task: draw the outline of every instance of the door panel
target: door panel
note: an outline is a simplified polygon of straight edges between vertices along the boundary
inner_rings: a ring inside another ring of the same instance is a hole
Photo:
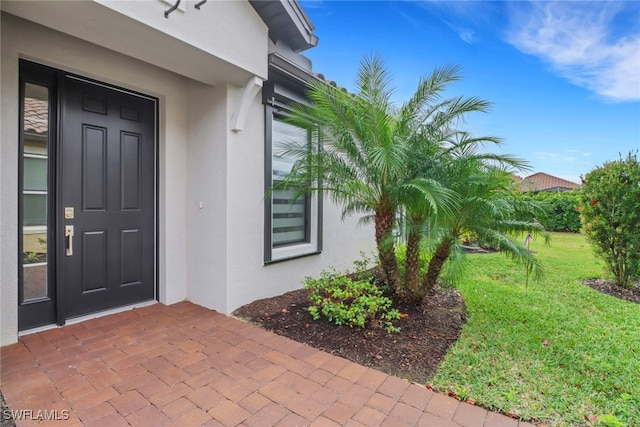
[[[103,211],[106,209],[106,198],[107,178],[106,174],[107,142],[107,129],[102,127],[93,126],[82,124],[82,136],[81,147],[76,147],[81,149],[83,154],[81,162],[82,178],[82,211],[88,211],[92,210]]]
[[[140,154],[142,135],[123,132],[121,143],[121,181],[123,184],[121,190],[121,210],[136,210],[140,209],[141,203],[140,197],[141,193],[141,167]]]
[[[74,227],[73,237],[62,239],[60,247],[61,273],[66,316],[72,317],[124,305],[154,299],[155,292],[155,101],[74,78],[66,77],[64,83],[60,151],[61,161],[60,212],[73,207],[73,219],[62,219],[62,228],[69,225]],[[68,255],[69,244],[73,246],[72,254]]]
[[[80,253],[74,254],[81,259],[82,284],[81,289],[82,294],[95,291],[103,291],[107,289],[107,285],[106,281],[108,268],[107,267],[107,240],[106,231],[102,230],[96,230],[92,231],[83,231],[81,238]]]

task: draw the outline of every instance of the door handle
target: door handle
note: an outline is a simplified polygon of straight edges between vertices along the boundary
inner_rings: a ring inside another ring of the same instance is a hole
[[[73,254],[73,246],[74,226],[72,225],[66,225],[64,229],[64,235],[67,241],[66,250],[66,256],[72,256]]]

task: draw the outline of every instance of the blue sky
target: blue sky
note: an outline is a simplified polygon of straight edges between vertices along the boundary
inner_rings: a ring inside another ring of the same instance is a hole
[[[302,0],[301,4],[316,28],[315,33],[320,39],[318,46],[304,53],[313,61],[314,70],[350,90],[362,56],[375,53],[382,57],[390,70],[396,90],[395,98],[398,103],[405,101],[415,90],[420,76],[430,73],[437,66],[456,64],[461,66],[463,78],[450,86],[448,95],[478,96],[494,104],[491,113],[469,116],[465,127],[474,134],[499,136],[506,142],[496,151],[518,155],[530,162],[532,170],[525,173],[544,172],[577,182],[580,176],[610,160],[640,148],[640,1],[566,1],[552,2],[530,1],[370,1]]]

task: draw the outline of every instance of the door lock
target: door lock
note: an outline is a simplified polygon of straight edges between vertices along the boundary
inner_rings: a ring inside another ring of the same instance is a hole
[[[66,225],[64,229],[64,235],[67,241],[66,250],[66,256],[72,256],[73,254],[73,246],[74,226],[72,225]]]

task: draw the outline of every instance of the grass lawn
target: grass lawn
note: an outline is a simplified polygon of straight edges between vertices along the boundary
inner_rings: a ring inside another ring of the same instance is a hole
[[[499,254],[469,255],[467,272],[457,287],[467,302],[468,318],[458,341],[449,352],[433,381],[433,389],[454,391],[463,399],[472,399],[483,406],[510,413],[551,426],[600,425],[640,426],[640,305],[604,295],[580,283],[581,279],[605,276],[603,264],[595,258],[590,247],[581,234],[553,233],[550,246],[545,246],[540,239],[532,241],[531,250],[537,252],[546,269],[546,276],[538,282],[532,282],[525,288],[525,270]]]

